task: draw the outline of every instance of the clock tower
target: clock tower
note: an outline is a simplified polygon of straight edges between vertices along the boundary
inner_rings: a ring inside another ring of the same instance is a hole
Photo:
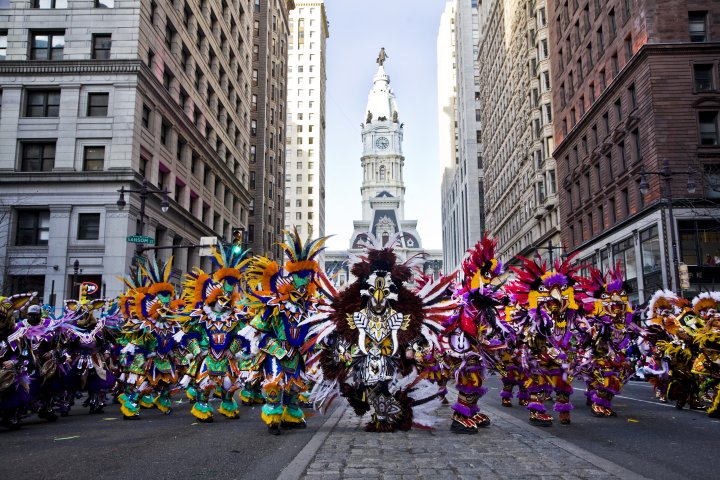
[[[387,57],[383,49],[377,59],[378,69],[373,79],[361,132],[363,147],[361,162],[363,173],[363,181],[361,187],[363,219],[354,222],[355,231],[351,240],[350,249],[357,249],[364,239],[367,232],[371,232],[380,239],[391,236],[399,231],[403,233],[400,248],[419,249],[421,245],[416,229],[417,221],[404,220],[404,199],[405,189],[403,177],[404,159],[402,148],[403,129],[394,93],[390,87],[390,78],[383,67]]]

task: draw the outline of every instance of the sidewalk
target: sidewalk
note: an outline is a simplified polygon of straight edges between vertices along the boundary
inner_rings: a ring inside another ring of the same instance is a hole
[[[451,411],[448,405],[435,411],[439,420],[434,431],[414,430],[389,434],[367,433],[362,429],[370,417],[358,418],[346,404],[341,404],[295,459],[286,467],[278,478],[284,480],[377,479],[381,480],[500,479],[640,479],[644,478],[614,463],[599,457],[568,442],[555,437],[547,430],[524,423],[492,406],[483,404],[482,411],[490,416],[493,424],[476,435],[457,435],[449,431]]]

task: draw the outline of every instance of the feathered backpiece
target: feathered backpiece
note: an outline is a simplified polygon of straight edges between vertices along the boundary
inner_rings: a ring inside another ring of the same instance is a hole
[[[329,236],[323,237],[312,240],[308,239],[304,244],[295,227],[292,232],[288,231],[285,232],[286,241],[280,245],[286,256],[286,261],[284,266],[285,270],[292,280],[296,287],[305,286],[309,287],[312,282],[320,271],[320,266],[316,259],[321,252],[325,249],[324,245]]]
[[[662,322],[657,318],[661,316],[676,315],[678,312],[677,306],[679,298],[675,293],[669,290],[657,290],[648,302],[647,311],[647,316],[650,320],[650,323],[662,324]]]
[[[243,250],[235,245],[227,246],[218,248],[212,247],[212,251],[213,257],[219,268],[212,275],[213,280],[223,285],[224,290],[229,294],[236,289],[236,287],[240,288],[243,277],[243,271],[251,259],[248,259],[249,249]]]
[[[629,287],[624,280],[624,274],[620,262],[618,262],[614,269],[609,270],[605,275],[598,269],[592,266],[588,266],[589,272],[589,277],[581,278],[580,285],[587,296],[585,302],[587,307],[586,310],[596,316],[609,316],[625,322],[627,319],[627,314],[632,312],[628,297]]]
[[[709,310],[719,310],[720,304],[720,292],[703,292],[692,299],[692,309],[697,315],[706,316]]]
[[[365,252],[354,258],[355,262],[351,267],[351,273],[357,279],[344,290],[338,294],[332,304],[332,318],[337,327],[338,332],[348,341],[355,342],[358,333],[347,323],[347,316],[364,309],[376,293],[396,311],[410,316],[411,320],[407,329],[400,332],[398,341],[402,344],[419,335],[421,322],[423,318],[423,300],[406,286],[413,279],[413,270],[418,263],[419,257],[415,256],[400,264],[392,247],[400,236],[396,235],[384,244],[369,232],[365,244]],[[422,289],[431,288],[431,284],[427,284]],[[451,281],[454,276],[444,280]]]
[[[468,254],[464,260],[462,265],[463,277],[462,283],[465,290],[477,289],[481,286],[491,283],[493,279],[502,275],[505,269],[504,264],[495,257],[495,251],[497,244],[497,240],[490,238],[487,230],[480,241],[479,240],[473,249],[468,250]]]
[[[205,305],[212,305],[221,297],[227,296],[222,284],[213,280],[212,276],[208,274],[199,268],[195,268],[193,271],[187,274],[183,282],[183,294],[182,299],[188,309],[193,310],[201,309]],[[228,300],[231,304],[239,299],[239,294],[233,291]]]
[[[14,312],[21,310],[27,306],[37,295],[37,291],[30,293],[16,294],[9,297],[0,297],[0,329],[9,328],[13,328],[15,324],[14,316]]]
[[[138,294],[147,293],[148,287],[150,283],[150,279],[146,276],[140,268],[135,267],[131,268],[130,275],[124,278],[118,276],[117,278],[123,281],[127,289],[124,293],[120,294],[118,298],[118,303],[120,312],[124,318],[128,319],[135,317],[135,299]]]
[[[570,263],[575,255],[571,255],[563,261],[555,260],[553,269],[548,269],[546,262],[538,257],[535,261],[522,257],[518,257],[523,263],[523,268],[510,267],[515,274],[515,280],[509,284],[507,288],[514,301],[527,310],[536,309],[542,304],[550,303],[561,310],[579,310],[578,301],[582,300],[582,293],[578,285],[579,277],[577,273],[578,268]]]

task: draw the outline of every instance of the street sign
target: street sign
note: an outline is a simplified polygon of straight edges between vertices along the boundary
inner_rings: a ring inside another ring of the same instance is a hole
[[[149,244],[151,245],[155,243],[155,242],[154,238],[145,236],[137,235],[133,235],[135,236],[129,236],[125,239],[128,243],[143,244]]]

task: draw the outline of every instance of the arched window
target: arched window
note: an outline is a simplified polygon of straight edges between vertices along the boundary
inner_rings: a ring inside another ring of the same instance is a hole
[[[383,181],[384,180],[386,179],[386,169],[384,165],[381,165],[379,171],[379,180]]]

